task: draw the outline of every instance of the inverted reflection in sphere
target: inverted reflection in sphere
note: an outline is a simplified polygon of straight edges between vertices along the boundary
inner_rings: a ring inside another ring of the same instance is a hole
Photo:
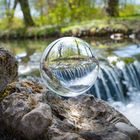
[[[70,97],[77,96],[86,92],[94,83],[97,77],[99,68],[98,62],[93,53],[91,49],[89,44],[82,40],[74,37],[63,37],[53,42],[47,47],[42,56],[41,61],[41,68],[40,66],[41,75],[44,81],[48,88],[57,94],[58,94],[62,96]]]

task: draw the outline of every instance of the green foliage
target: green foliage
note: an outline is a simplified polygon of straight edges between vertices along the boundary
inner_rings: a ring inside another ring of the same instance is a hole
[[[18,18],[14,17],[11,21],[10,23],[9,20],[6,16],[5,18],[1,19],[0,22],[0,29],[6,30],[7,29],[15,29],[23,27],[24,25],[22,20]]]
[[[105,15],[102,9],[98,7],[99,8],[95,7],[94,3],[91,3],[91,0],[68,0],[67,2],[64,0],[60,0],[59,3],[58,3],[52,7],[48,7],[49,9],[48,8],[47,23],[49,24],[60,25],[64,25],[66,24],[79,22],[89,20],[96,18],[101,18],[105,17]]]
[[[28,37],[52,36],[57,34],[59,31],[59,34],[65,35],[69,35],[70,34],[66,34],[70,32],[74,35],[76,35],[80,33],[85,30],[89,31],[93,36],[95,32],[99,32],[103,34],[105,33],[106,28],[110,28],[114,30],[122,30],[125,32],[129,28],[120,22],[123,20],[127,20],[131,18],[134,22],[134,20],[139,18],[140,12],[140,6],[126,3],[124,6],[120,5],[119,13],[120,17],[114,18],[107,16],[105,12],[104,5],[101,6],[96,3],[98,1],[90,0],[58,0],[60,1],[54,0],[27,0],[30,4],[30,9],[34,9],[32,10],[37,12],[33,15],[32,15],[35,22],[37,26],[32,28],[27,28],[24,24],[23,19],[18,18],[14,17],[14,13],[13,6],[9,6],[9,10],[6,6],[7,5],[4,0],[0,1],[0,7],[5,7],[4,11],[0,11],[4,15],[0,20],[0,36],[12,36],[12,34],[15,38],[16,36],[23,37],[27,36]],[[10,3],[14,3],[14,0],[11,0]],[[131,24],[131,27],[135,25],[136,24]],[[101,3],[105,4],[105,0]],[[111,22],[115,20],[118,22]],[[128,25],[129,27],[129,23],[128,21]]]
[[[80,23],[83,21],[87,21],[95,19],[109,19],[106,14],[104,8],[105,7],[102,7],[96,3],[98,1],[86,0],[58,0],[60,1],[52,0],[47,0],[49,1],[43,0],[30,0],[30,8],[36,10],[36,15],[34,16],[34,20],[36,24],[36,25],[40,26],[49,25],[66,25],[74,23]],[[23,26],[23,21],[22,23],[21,19],[13,18],[12,14],[13,15],[15,11],[10,7],[14,7],[9,5],[8,6],[8,2],[4,2],[4,0],[2,0],[0,3],[0,7],[5,7],[4,13],[0,9],[1,13],[5,14],[5,16],[2,20],[4,21],[0,21],[0,28],[4,29],[9,28],[17,28]],[[139,12],[140,7],[138,6],[126,3],[124,6],[120,5],[119,13],[121,17],[124,17],[134,15]],[[12,5],[14,2],[14,0],[10,1],[10,3]],[[106,4],[105,3],[104,0],[102,3]]]
[[[38,16],[40,17],[34,19],[35,22],[37,26],[43,26],[47,24],[48,24],[47,19],[48,21],[47,16],[43,15],[42,16]]]
[[[39,13],[39,17],[35,18],[36,24],[40,26],[47,24],[47,15],[46,17],[48,7],[47,2],[46,0],[34,0],[34,2],[32,2],[32,4],[37,12]]]
[[[126,16],[124,17],[129,16],[135,15],[138,11],[137,7],[136,6],[131,4],[127,4],[123,9],[120,9],[120,16],[124,16],[122,17]]]
[[[125,63],[126,64],[130,64],[134,62],[136,60],[133,58],[128,57],[124,58],[121,58],[121,61],[122,59]]]
[[[92,13],[91,15],[92,11],[93,13],[94,5],[90,6],[91,2],[90,0],[76,0],[78,1],[72,0],[68,0],[68,4],[70,11],[70,21],[74,21],[78,19],[80,21],[81,21],[87,18],[87,17],[91,17]]]
[[[37,38],[44,37],[57,36],[58,34],[59,32],[60,34],[59,28],[56,26],[44,26],[42,27],[30,27],[26,28],[26,27],[17,28],[13,28],[0,30],[0,38],[23,38],[21,39],[30,38]]]
[[[64,24],[68,22],[69,12],[67,5],[67,4],[64,0],[60,0],[58,4],[56,5],[54,6],[56,7],[49,7],[48,12],[48,21],[47,19],[48,24],[50,24],[59,25]]]

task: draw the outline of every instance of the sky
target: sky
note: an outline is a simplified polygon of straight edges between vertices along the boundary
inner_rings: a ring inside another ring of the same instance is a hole
[[[136,3],[139,4],[140,4],[140,0],[136,0]]]

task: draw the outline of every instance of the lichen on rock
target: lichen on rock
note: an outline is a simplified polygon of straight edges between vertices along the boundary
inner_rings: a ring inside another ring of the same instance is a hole
[[[18,66],[17,62],[15,58],[9,51],[2,48],[0,48],[0,93],[4,90],[7,85],[7,84],[12,83],[12,82],[17,80],[18,78]],[[3,96],[0,94],[0,98],[3,98],[4,95],[5,97],[7,93],[4,93]]]

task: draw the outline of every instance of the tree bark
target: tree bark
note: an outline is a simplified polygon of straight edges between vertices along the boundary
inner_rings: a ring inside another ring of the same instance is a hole
[[[28,0],[18,0],[19,4],[20,2],[21,9],[23,13],[24,18],[24,22],[26,26],[34,26],[35,24],[33,20],[30,12],[30,8],[29,5]]]
[[[119,16],[118,8],[119,2],[119,0],[107,0],[107,4],[106,11],[109,16],[114,17]]]

